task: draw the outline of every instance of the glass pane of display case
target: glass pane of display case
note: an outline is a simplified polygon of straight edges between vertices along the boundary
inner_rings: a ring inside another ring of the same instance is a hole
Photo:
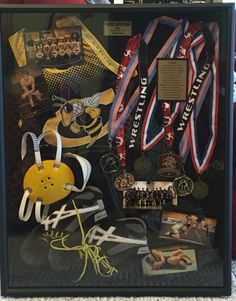
[[[2,294],[12,296],[61,295],[230,295],[230,223],[232,146],[231,131],[233,5],[185,5],[149,5],[49,7],[0,7],[1,27],[2,96],[1,100],[2,156],[1,166],[2,174]]]

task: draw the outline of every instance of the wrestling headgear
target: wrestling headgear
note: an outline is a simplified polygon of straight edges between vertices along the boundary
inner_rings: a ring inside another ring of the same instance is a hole
[[[24,177],[23,183],[24,193],[19,210],[19,220],[27,221],[30,217],[35,203],[35,213],[36,219],[39,223],[48,215],[49,205],[63,199],[70,194],[71,191],[80,192],[84,190],[91,173],[91,164],[84,158],[75,154],[69,153],[64,154],[65,157],[71,157],[76,159],[81,166],[83,177],[83,187],[80,189],[75,186],[75,180],[74,175],[70,167],[61,161],[62,149],[62,144],[60,136],[56,131],[47,131],[37,138],[35,134],[28,132],[23,135],[21,147],[21,155],[23,160],[26,154],[26,145],[27,137],[30,136],[33,141],[35,156],[35,164],[29,168]],[[48,135],[55,135],[56,139],[57,148],[55,160],[46,160],[42,161],[39,147],[42,139]],[[29,200],[25,215],[24,213],[27,200]],[[41,206],[44,205],[44,209],[41,217]]]

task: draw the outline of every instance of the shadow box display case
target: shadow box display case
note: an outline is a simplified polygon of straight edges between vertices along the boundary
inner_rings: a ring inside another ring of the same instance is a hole
[[[230,270],[231,254],[232,88],[234,6],[230,4],[191,4],[187,5],[59,6],[0,6],[1,58],[0,104],[1,108],[1,241],[2,295],[19,297],[36,296],[210,296],[229,295],[231,291]]]

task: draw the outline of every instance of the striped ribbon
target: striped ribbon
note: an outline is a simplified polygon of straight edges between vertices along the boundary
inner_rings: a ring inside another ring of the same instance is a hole
[[[154,89],[147,112],[145,117],[144,124],[142,130],[142,136],[141,147],[143,151],[148,151],[153,147],[163,138],[165,134],[165,130],[163,125],[155,132],[155,136],[150,135],[150,131],[151,131],[149,126],[155,118],[161,118],[161,116],[157,116],[157,113],[160,102],[157,102],[156,97],[156,89]],[[190,39],[191,30],[194,35],[188,50],[183,56],[183,49],[180,54],[181,38],[175,45],[169,55],[170,57],[174,58],[178,56],[182,53],[181,57],[185,57],[190,59],[189,56],[190,50],[198,45],[202,47],[204,46],[204,39],[203,34],[199,32],[199,27],[202,23],[198,23],[192,24],[189,28],[189,24],[190,23],[186,22],[183,35],[181,36],[184,41],[188,35]],[[173,124],[176,119],[180,111],[181,103],[175,102],[172,106],[172,112],[169,116]],[[193,81],[193,76],[191,76],[191,72],[189,72],[190,78],[189,76],[188,90],[190,91]],[[191,66],[191,61],[189,65]]]
[[[115,137],[121,126],[123,126],[127,119],[129,115],[133,110],[137,103],[139,99],[139,87],[136,89],[128,101],[124,110],[122,114],[118,118],[118,112],[121,104],[126,92],[132,76],[137,67],[138,63],[138,49],[136,49],[129,63],[123,76],[119,86],[114,100],[111,109],[109,120],[109,139],[112,141]],[[176,20],[171,18],[165,17],[161,17],[151,21],[148,26],[143,36],[143,39],[147,45],[148,45],[159,23],[167,25],[173,27],[174,31],[159,52],[155,57],[152,62],[148,69],[148,81],[151,82],[155,75],[156,71],[156,59],[158,58],[165,57],[173,47],[179,38],[182,33],[182,20]]]
[[[117,75],[116,86],[118,90],[118,88],[123,77],[127,67],[131,59],[134,52],[137,48],[139,44],[141,37],[140,33],[137,35],[129,39],[119,67]],[[125,127],[121,126],[118,131],[116,135],[116,143],[117,153],[119,157],[120,164],[123,168],[124,167],[126,163],[126,158],[125,137]],[[122,114],[124,110],[125,104],[125,99],[123,98],[120,104],[120,106],[119,110],[117,114],[117,118],[119,118]]]
[[[217,138],[218,112],[219,98],[219,72],[218,68],[219,52],[219,31],[218,24],[215,23],[212,32],[214,40],[215,45],[214,50],[214,58],[211,69],[211,73],[209,73],[205,83],[200,92],[196,107],[196,108],[191,116],[190,123],[190,146],[192,161],[195,169],[198,174],[202,174],[206,169],[212,156],[216,144]],[[209,107],[209,119],[208,126],[210,134],[207,142],[205,146],[202,155],[200,152],[198,139],[197,124],[197,120],[207,92],[211,88],[211,94]]]
[[[168,58],[187,59],[189,58],[189,49],[191,45],[192,39],[195,36],[199,33],[202,28],[203,24],[201,22],[197,23],[194,23],[189,25],[187,21],[185,28],[186,29],[181,42],[178,42],[178,45],[169,53]],[[171,117],[171,111],[172,103],[174,102],[167,102],[163,101],[161,106],[162,106],[163,123],[167,148],[172,149],[173,144],[174,140],[174,136],[173,121]],[[177,106],[179,107],[180,103],[178,101]]]

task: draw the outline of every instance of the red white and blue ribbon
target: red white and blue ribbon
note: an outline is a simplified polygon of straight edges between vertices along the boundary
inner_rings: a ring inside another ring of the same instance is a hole
[[[136,105],[139,99],[139,86],[135,91],[128,101],[124,110],[122,114],[118,118],[118,112],[123,100],[132,76],[138,65],[138,48],[134,53],[127,67],[120,83],[114,100],[111,109],[109,120],[109,138],[112,142],[116,135],[119,130],[124,124]],[[157,55],[156,55],[148,69],[148,81],[151,82],[155,75],[156,71],[156,58],[166,57],[169,52],[173,47],[178,40],[182,33],[182,21],[173,19],[168,17],[161,17],[150,22],[143,36],[143,39],[147,45],[150,41],[159,23],[168,25],[174,28],[173,32],[168,39]]]
[[[167,140],[167,144],[170,148],[172,146],[174,135],[172,127],[175,120],[180,112],[181,104],[180,102],[174,102],[173,104],[167,103],[162,104],[162,113],[160,110],[160,115],[164,113],[164,118],[168,118],[168,120],[171,120],[171,125],[167,127],[163,126],[166,124],[164,124],[156,131],[154,137],[151,133],[152,131],[149,126],[153,121],[154,119],[159,118],[157,114],[160,102],[156,100],[156,88],[153,92],[147,112],[145,117],[144,124],[142,130],[142,150],[147,151],[153,147],[166,135]],[[185,25],[184,32],[182,37],[176,44],[173,48],[169,55],[170,58],[189,58],[190,50],[198,44],[202,45],[204,41],[204,38],[200,30],[203,24],[199,23],[189,24],[188,21]],[[191,72],[190,71],[189,90],[193,82],[192,81]]]
[[[118,71],[116,83],[117,90],[123,77],[127,67],[131,59],[134,52],[138,47],[141,38],[140,34],[137,35],[129,39],[120,64]],[[116,139],[115,141],[116,145],[117,153],[119,157],[120,165],[122,167],[124,167],[126,163],[126,158],[125,137],[125,127],[121,126],[118,131],[116,135]],[[120,103],[120,107],[117,114],[117,118],[119,118],[122,114],[124,110],[125,104],[125,102],[124,97]]]
[[[202,174],[207,168],[215,147],[217,139],[218,112],[219,94],[219,72],[218,68],[219,52],[219,31],[218,24],[215,23],[212,34],[213,34],[214,41],[215,45],[214,50],[214,58],[211,69],[211,72],[206,80],[205,85],[201,90],[199,96],[196,108],[193,113],[190,120],[190,145],[192,160],[195,169],[198,174]],[[199,142],[197,130],[197,121],[207,90],[207,84],[209,86],[209,82],[211,83],[210,87],[212,96],[211,94],[209,105],[209,119],[208,124],[209,132],[209,136],[202,155],[200,152],[199,146]]]
[[[196,120],[200,112],[206,96],[212,81],[213,72],[211,70],[202,86],[201,93],[199,93],[197,102],[195,106],[194,112],[195,120]],[[190,52],[190,67],[189,74],[195,81],[195,79],[197,75],[197,67],[198,63],[197,63],[200,56],[205,45],[206,44],[201,44],[196,47],[192,48]],[[179,153],[182,158],[184,162],[185,161],[189,153],[190,149],[190,123],[189,123],[179,144]],[[217,40],[214,33],[214,29],[215,23],[214,24],[213,22],[208,24],[209,29],[211,33],[212,31],[214,38],[216,44]],[[211,114],[211,110],[209,110],[209,115]],[[183,111],[184,107],[183,105],[183,107],[181,111]],[[210,121],[211,117],[209,117]],[[190,94],[190,89],[189,92]]]
[[[197,75],[197,63],[206,43],[201,43],[190,50],[189,59],[189,79],[188,92],[188,96],[190,93],[192,84],[194,81]],[[190,144],[189,125],[188,125],[181,140],[179,144],[179,154],[184,162],[186,159],[189,153],[190,149]],[[183,112],[185,103],[181,104],[181,112]]]

